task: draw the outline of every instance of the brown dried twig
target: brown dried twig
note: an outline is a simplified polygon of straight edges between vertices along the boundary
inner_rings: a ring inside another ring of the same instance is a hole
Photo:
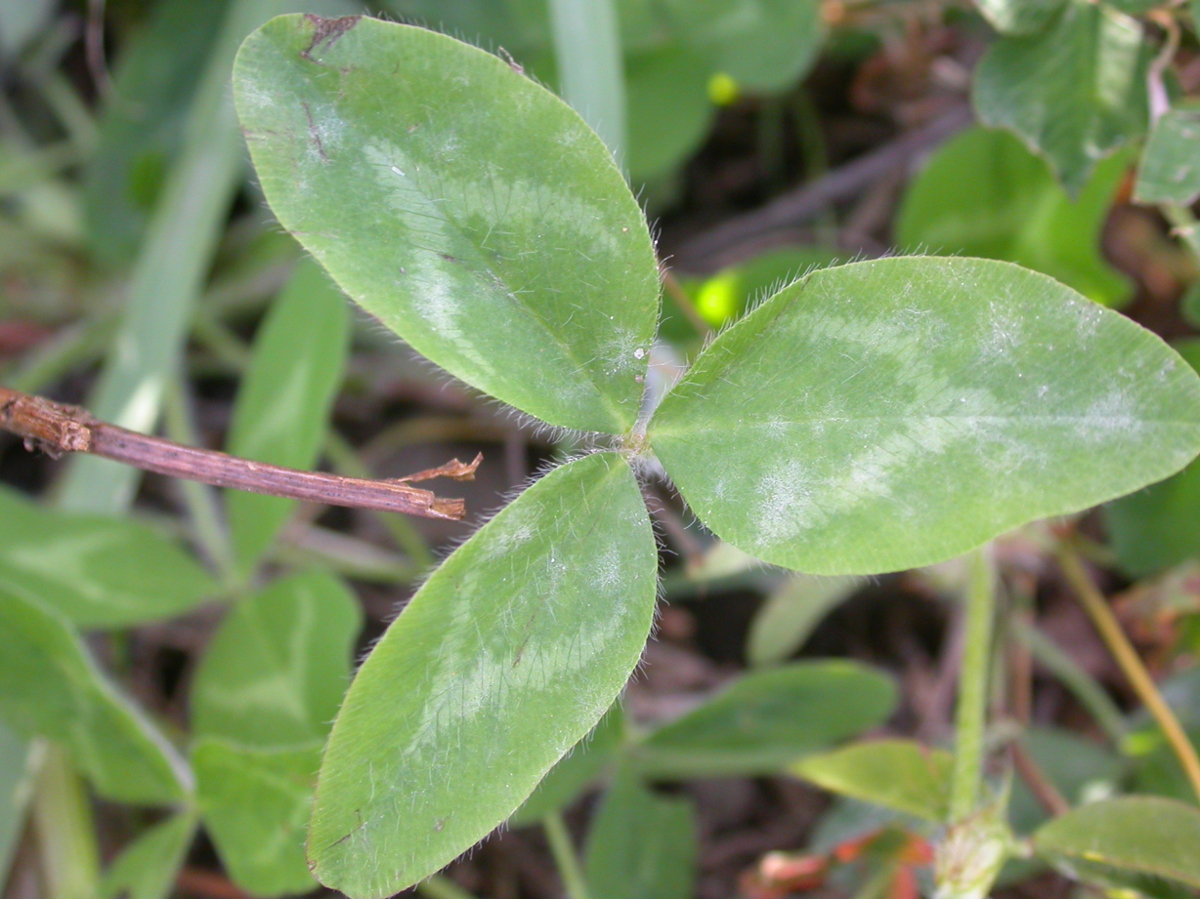
[[[1040,805],[1051,815],[1056,817],[1070,811],[1071,806],[1054,785],[1022,743],[1018,740],[1011,745],[1012,758],[1015,769]]]
[[[1114,614],[1108,602],[1092,580],[1075,548],[1066,541],[1059,541],[1056,554],[1062,571],[1095,628],[1140,700],[1158,724],[1198,799],[1200,799],[1200,756],[1174,712],[1164,698]]]
[[[687,240],[675,250],[674,257],[684,269],[700,272],[711,271],[732,261],[730,252],[746,242],[782,228],[792,227],[817,217],[833,205],[858,195],[867,187],[895,170],[907,167],[918,157],[972,123],[972,113],[966,105],[956,105],[926,125],[908,132],[804,185],[779,196],[761,208],[729,218],[711,229]]]
[[[212,450],[197,449],[102,422],[83,409],[0,387],[0,428],[22,437],[28,450],[40,449],[55,458],[70,452],[89,453],[160,474],[224,487],[324,504],[394,512],[439,519],[461,520],[466,509],[462,499],[441,498],[410,483],[440,477],[471,481],[483,455],[479,455],[468,465],[457,460],[403,478],[382,480],[351,478],[320,472],[306,472],[243,459]]]

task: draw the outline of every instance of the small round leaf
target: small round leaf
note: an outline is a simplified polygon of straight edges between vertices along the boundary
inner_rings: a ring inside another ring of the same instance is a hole
[[[1168,799],[1146,796],[1125,796],[1082,806],[1045,824],[1034,834],[1033,843],[1037,853],[1081,879],[1108,887],[1132,889],[1149,896],[1180,895],[1179,891],[1170,889],[1171,884],[1183,884],[1193,889],[1200,889],[1200,813],[1194,806]]]

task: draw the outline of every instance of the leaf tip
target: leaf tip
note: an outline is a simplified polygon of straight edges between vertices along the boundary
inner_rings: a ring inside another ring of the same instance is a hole
[[[300,53],[301,57],[309,61],[318,62],[312,56],[313,52],[317,50],[323,45],[327,48],[332,46],[346,33],[358,24],[363,16],[355,15],[332,18],[325,18],[312,13],[304,15],[305,22],[313,26],[313,35],[309,46]]]

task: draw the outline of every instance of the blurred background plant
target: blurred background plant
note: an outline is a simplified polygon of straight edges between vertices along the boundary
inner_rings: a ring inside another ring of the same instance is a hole
[[[369,11],[437,28],[499,53],[572,102],[610,145],[656,226],[665,275],[664,320],[651,371],[667,384],[710,336],[775,287],[813,268],[904,249],[1005,259],[1046,273],[1151,328],[1200,364],[1200,244],[1191,210],[1200,192],[1199,2],[978,0],[394,0]],[[317,889],[302,856],[312,774],[356,655],[375,640],[421,576],[470,526],[310,507],[167,481],[91,459],[55,463],[0,436],[0,862],[8,896],[275,896]],[[483,449],[488,460],[465,495],[478,514],[570,449],[435,371],[340,301],[328,281],[272,221],[253,180],[228,93],[233,53],[248,32],[277,12],[361,12],[350,0],[1,1],[0,21],[0,383],[83,404],[113,422],[267,461],[358,475],[395,476]],[[588,742],[559,765],[504,831],[419,890],[436,897],[652,897],[914,896],[932,889],[934,844],[955,845],[946,835],[956,686],[963,658],[969,566],[958,562],[866,581],[802,576],[767,567],[703,532],[667,490],[654,486],[667,599],[640,672]],[[1020,841],[1036,830],[1039,857],[1006,864],[997,887],[1009,895],[1058,896],[1072,887],[1046,860],[1093,884],[1173,897],[1200,888],[1199,819],[1151,796],[1195,805],[1197,780],[1184,744],[1200,732],[1200,475],[1193,467],[1102,510],[1009,534],[993,545],[1001,598],[987,732],[996,811]],[[1116,836],[1098,845],[1088,810],[1104,808]],[[990,829],[982,818],[961,838],[976,859]],[[1163,701],[1186,734],[1161,727]]]

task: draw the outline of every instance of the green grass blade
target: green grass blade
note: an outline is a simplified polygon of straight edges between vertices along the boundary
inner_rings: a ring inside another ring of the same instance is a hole
[[[183,345],[189,323],[244,168],[244,146],[232,104],[229,83],[234,56],[244,37],[265,21],[298,5],[290,0],[240,0],[231,6],[189,113],[180,158],[168,176],[132,274],[123,319],[107,363],[88,406],[100,418],[134,430],[148,431],[156,422],[166,381]],[[129,506],[141,477],[138,470],[87,455],[73,460],[62,485],[61,504],[72,509],[116,513]]]
[[[552,35],[561,93],[566,101],[578,111],[609,148],[618,164],[624,166],[626,141],[626,102],[622,55],[614,0],[550,0]]]
[[[172,747],[133,704],[121,694],[96,665],[80,637],[62,615],[36,602],[0,591],[0,715],[20,733],[40,735],[61,743],[70,753],[72,763],[87,775],[100,795],[119,801],[163,805],[183,800],[191,791],[191,775]]]
[[[227,452],[243,458],[298,469],[310,469],[315,463],[327,432],[330,410],[341,382],[349,347],[350,319],[347,301],[329,278],[312,260],[303,261],[275,302],[256,335],[253,358],[239,389],[227,442]],[[271,545],[297,505],[295,500],[240,491],[227,491],[226,500],[238,574],[247,577]]]

